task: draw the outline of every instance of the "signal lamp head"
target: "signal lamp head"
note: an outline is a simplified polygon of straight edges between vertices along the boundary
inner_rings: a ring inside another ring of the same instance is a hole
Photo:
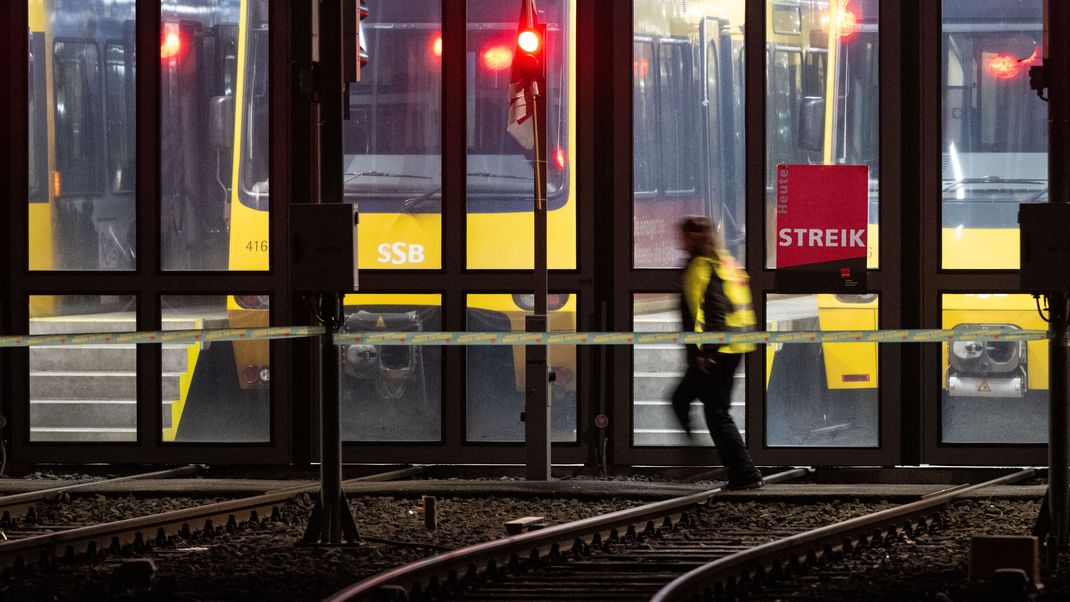
[[[181,37],[177,24],[172,23],[164,24],[163,39],[161,43],[160,58],[164,59],[176,58],[181,50]]]
[[[539,51],[541,47],[541,40],[539,35],[537,32],[530,30],[526,30],[519,33],[517,39],[517,43],[520,49],[528,53],[534,53]]]

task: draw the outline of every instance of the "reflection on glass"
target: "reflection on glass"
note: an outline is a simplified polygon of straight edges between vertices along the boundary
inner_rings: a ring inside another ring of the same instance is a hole
[[[870,182],[869,205],[869,269],[879,268],[878,239],[879,126],[878,37],[878,0],[850,0],[843,11],[833,14],[829,7],[839,3],[825,0],[787,2],[779,0],[768,0],[767,9],[772,17],[768,31],[767,75],[766,248],[767,268],[776,266],[775,170],[778,164],[847,164],[868,166]]]
[[[526,436],[521,416],[525,408],[525,346],[471,346],[466,349],[467,373],[466,440],[478,442],[522,442]],[[575,442],[577,437],[577,381],[576,347],[572,345],[557,345],[549,347],[548,365],[557,377],[550,385],[551,405],[551,439],[555,442]],[[467,299],[467,330],[474,332],[524,332],[526,315],[532,315],[534,297],[529,294],[468,294]],[[548,297],[549,329],[554,332],[575,332],[578,301],[575,294],[555,293]]]
[[[76,346],[36,346],[30,349],[30,442],[116,442],[137,440],[137,381],[136,344],[124,345]],[[29,302],[30,318],[29,331],[30,335],[123,332],[136,331],[136,298],[132,296],[69,296],[31,296]]]
[[[166,0],[161,7],[160,87],[161,121],[161,259],[164,270],[263,270],[268,268],[269,148],[268,115],[269,41],[267,0],[210,0]]]
[[[407,0],[403,2],[370,2],[370,14],[363,24],[364,43],[371,59],[362,69],[360,82],[349,84],[349,119],[343,123],[346,201],[359,203],[361,214],[359,240],[360,248],[359,261],[361,269],[441,269],[441,105],[441,65],[444,49],[459,48],[442,39],[440,0]]]
[[[685,257],[676,247],[676,225],[687,215],[706,215],[721,224],[721,232],[729,251],[742,260],[744,256],[745,226],[744,101],[744,5],[736,0],[708,0],[686,3],[664,0],[634,0],[633,85],[634,266],[641,268],[677,267]]]
[[[1046,443],[1048,432],[1048,341],[958,341],[942,345],[942,364],[941,442],[946,443]],[[949,330],[960,326],[1014,328],[1029,330],[1046,330],[1047,326],[1038,314],[1034,299],[1026,294],[944,294],[942,298],[942,327]]]
[[[134,81],[132,62],[134,48],[135,0],[114,0],[105,12],[85,3],[63,3],[29,2],[30,99],[30,142],[29,268],[35,270],[133,270],[135,237],[133,185],[134,145],[133,131]]]
[[[467,268],[473,269],[532,269],[534,252],[533,200],[534,196],[530,121],[510,126],[510,85],[520,3],[510,0],[468,0],[467,65]],[[571,24],[576,3],[565,0],[538,1],[539,22],[547,26],[546,43],[546,157],[548,228],[548,267],[574,270],[576,262],[575,184],[571,158],[575,156],[573,117],[574,95],[573,84],[574,42]]]
[[[769,446],[801,447],[876,447],[878,443],[878,345],[874,343],[791,343],[766,346],[766,441]],[[772,294],[767,297],[766,314],[768,331],[878,330],[878,295],[784,295]]]
[[[638,345],[633,346],[633,446],[695,445],[712,446],[701,402],[695,399],[691,404],[690,417],[694,437],[690,439],[677,419],[671,404],[672,393],[686,371],[686,357],[683,345]],[[638,294],[633,296],[633,331],[638,332],[678,332],[681,328],[679,303],[679,294]],[[737,370],[730,413],[745,438],[745,360]]]
[[[943,195],[942,208],[942,267],[946,269],[1015,269],[1019,268],[1018,204],[1047,201],[1047,105],[1030,89],[1028,69],[1042,62],[1043,40],[1043,0],[999,0],[995,1],[945,0],[942,5],[943,21],[942,50]]]
[[[162,437],[163,441],[229,443],[266,442],[270,440],[270,341],[242,342],[215,341],[189,344],[162,344]],[[269,325],[269,297],[260,295],[221,296],[166,296],[161,298],[163,330],[179,330],[264,327]]]
[[[441,441],[442,365],[442,346],[356,344],[339,346],[341,384],[342,440],[363,442],[378,441]],[[341,332],[387,331],[396,332],[442,331],[441,296],[434,294],[358,294],[345,296],[345,320]]]

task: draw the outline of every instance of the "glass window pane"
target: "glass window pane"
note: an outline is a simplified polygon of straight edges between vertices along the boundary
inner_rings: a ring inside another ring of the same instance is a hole
[[[1031,341],[959,341],[942,345],[941,442],[948,443],[1046,443],[1048,437],[1049,365],[1048,340]],[[1035,299],[1025,294],[946,294],[942,296],[942,328],[951,329],[961,325],[1046,330],[1047,326],[1038,314]]]
[[[1047,105],[1030,88],[1028,70],[1043,61],[1043,0],[997,0],[979,3],[967,0],[947,0],[943,1],[942,66],[942,118],[943,128],[942,167],[942,267],[946,269],[1019,269],[1018,204],[1047,201]]]
[[[508,129],[512,64],[520,3],[510,0],[468,0],[467,75],[467,267],[471,269],[532,269],[534,260],[533,177],[530,120]],[[575,3],[567,0],[546,0],[538,3],[540,23],[547,25],[546,56],[547,69],[546,114],[547,156],[548,266],[553,269],[574,269],[576,265],[576,212],[574,171],[571,158],[575,156],[574,83],[575,42],[571,24],[574,19]]]
[[[776,218],[775,171],[778,164],[836,164],[867,165],[869,170],[869,269],[879,268],[878,235],[879,130],[878,31],[879,0],[851,0],[837,17],[830,12],[830,2],[785,3],[768,0],[771,27],[767,29],[768,43],[767,63],[766,253],[766,266],[772,269],[776,264]],[[830,28],[836,28],[835,43],[830,45]]]
[[[766,345],[766,441],[769,446],[803,447],[877,447],[879,434],[878,385],[878,345],[873,343],[790,343]],[[767,331],[878,330],[879,300],[877,295],[789,295],[769,294],[766,300]]]
[[[693,438],[688,436],[684,427],[677,418],[671,403],[672,394],[686,371],[686,356],[682,345],[637,345],[633,349],[633,446],[694,445],[713,446],[702,405],[698,399],[691,401],[689,416]],[[638,332],[677,332],[681,330],[679,294],[638,294],[633,296],[633,331]],[[730,413],[742,435],[746,438],[745,425],[746,407],[745,362],[741,362],[735,376]]]
[[[640,268],[663,268],[680,266],[684,255],[677,248],[676,225],[687,215],[705,215],[717,221],[727,249],[742,260],[745,240],[744,89],[744,4],[734,0],[707,0],[692,4],[661,0],[634,0],[633,77],[633,152],[634,266]]]
[[[162,441],[242,443],[270,441],[270,341],[216,341],[210,343],[162,344]],[[269,326],[269,297],[264,295],[218,296],[165,296],[161,298],[163,330],[182,330],[228,328],[253,328]]]
[[[135,266],[135,209],[133,182],[134,138],[120,127],[121,123],[133,124],[134,70],[123,71],[121,80],[116,86],[115,53],[132,58],[135,17],[135,0],[115,0],[105,12],[84,3],[29,2],[30,66],[30,145],[29,269],[34,270],[132,270]],[[47,60],[46,46],[52,52]]]
[[[525,346],[471,346],[466,349],[467,375],[466,440],[482,442],[523,442],[525,437],[525,428],[520,416],[525,408]],[[550,384],[551,404],[551,439],[555,442],[575,442],[577,437],[576,374],[576,345],[556,345],[549,347],[548,365],[556,374],[556,380]],[[467,330],[473,332],[524,332],[526,315],[531,315],[535,299],[530,293],[514,294],[468,294],[467,299]],[[548,296],[550,330],[554,332],[575,332],[578,301],[576,294],[555,293]]]
[[[68,346],[36,346],[30,349],[30,442],[113,442],[137,440],[137,378],[136,345]],[[136,298],[132,296],[41,296],[29,298],[30,321],[29,330],[30,335],[123,332],[136,331]]]
[[[440,441],[442,437],[441,424],[442,384],[442,346],[419,346],[362,344],[340,346],[341,382],[342,439],[346,441]],[[356,294],[345,296],[345,320],[342,332],[385,331],[442,331],[441,296],[436,294]]]
[[[268,270],[269,149],[269,61],[268,1],[202,0],[164,1],[161,11],[161,79],[160,83],[161,135],[161,263],[165,270]]]
[[[363,269],[441,269],[441,229],[442,203],[441,130],[442,118],[441,65],[443,49],[440,0],[408,0],[404,2],[372,2],[369,18],[362,25],[370,61],[361,71],[361,81],[349,85],[350,120],[343,122],[346,201],[359,203],[361,215],[359,230],[359,267]]]

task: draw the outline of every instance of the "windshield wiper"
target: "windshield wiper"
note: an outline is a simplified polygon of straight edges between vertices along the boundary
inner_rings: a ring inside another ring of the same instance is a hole
[[[471,177],[478,177],[502,179],[510,179],[532,181],[533,177],[518,176],[502,174],[497,174],[486,172],[470,172],[465,175]]]
[[[349,172],[342,174],[348,177],[344,182],[348,182],[359,177],[378,177],[397,178],[420,179],[430,180],[434,178],[428,176],[405,174],[401,174],[377,171],[366,171],[362,172]]]
[[[966,178],[959,180],[944,180],[949,183],[944,188],[944,192],[955,190],[966,185],[977,184],[1026,184],[1047,186],[1048,181],[1044,179],[1014,178],[1003,178],[999,176],[992,175],[978,178]]]

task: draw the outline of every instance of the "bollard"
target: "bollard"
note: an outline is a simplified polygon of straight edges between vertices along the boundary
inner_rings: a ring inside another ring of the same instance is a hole
[[[437,530],[436,499],[434,496],[423,496],[423,503],[425,528],[430,531]]]

